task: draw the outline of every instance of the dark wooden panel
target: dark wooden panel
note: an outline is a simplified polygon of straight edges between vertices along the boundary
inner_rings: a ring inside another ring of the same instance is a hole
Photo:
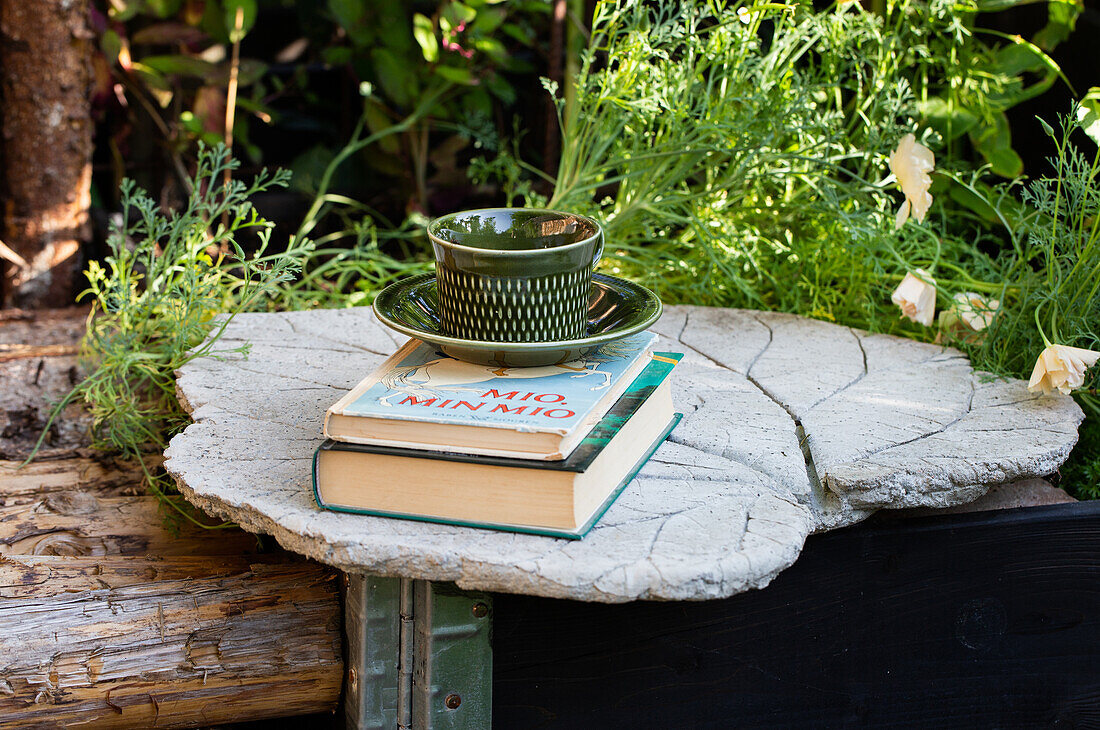
[[[723,728],[727,727],[1100,728],[1100,502],[906,520],[877,519],[872,523],[812,538],[800,560],[763,591],[705,603],[640,603],[612,606],[504,595],[494,598],[494,728]]]

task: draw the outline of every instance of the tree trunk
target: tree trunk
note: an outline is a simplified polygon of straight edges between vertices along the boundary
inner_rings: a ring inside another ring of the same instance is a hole
[[[87,0],[0,0],[0,95],[2,110],[0,193],[3,201],[2,241],[10,249],[2,256],[4,305],[37,308],[71,303],[81,241],[86,238],[90,192],[92,128],[88,103],[91,34],[87,27]]]

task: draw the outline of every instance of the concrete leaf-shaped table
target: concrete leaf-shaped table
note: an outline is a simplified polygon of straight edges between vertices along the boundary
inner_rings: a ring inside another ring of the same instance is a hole
[[[973,371],[965,357],[953,350],[784,314],[671,306],[658,324],[659,348],[686,353],[674,374],[674,398],[685,419],[584,541],[574,541],[322,511],[313,504],[309,464],[325,409],[404,341],[379,324],[368,309],[241,315],[228,326],[221,343],[227,349],[249,341],[251,356],[197,359],[179,373],[178,393],[196,421],[170,443],[166,465],[187,499],[208,512],[277,539],[284,547],[351,573],[349,596],[349,719],[355,725],[411,719],[419,727],[463,717],[471,728],[487,721],[486,675],[460,677],[446,666],[447,642],[487,648],[488,595],[440,587],[451,582],[468,591],[497,591],[612,603],[643,599],[696,600],[719,598],[762,586],[795,561],[808,534],[856,523],[876,510],[921,506],[945,507],[974,500],[997,483],[1049,474],[1065,460],[1076,440],[1082,412],[1069,397],[1031,395],[1021,380],[997,380]],[[399,625],[400,614],[426,617],[407,637]],[[388,642],[398,647],[397,656],[367,656]],[[397,694],[372,690],[396,684]],[[461,693],[447,682],[468,684]]]

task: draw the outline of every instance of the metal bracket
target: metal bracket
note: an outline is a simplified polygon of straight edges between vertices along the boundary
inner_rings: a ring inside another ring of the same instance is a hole
[[[463,591],[450,584],[397,578],[381,578],[348,574],[345,618],[348,647],[348,667],[345,694],[345,725],[352,730],[483,730],[491,726],[492,705],[491,596],[486,593]]]

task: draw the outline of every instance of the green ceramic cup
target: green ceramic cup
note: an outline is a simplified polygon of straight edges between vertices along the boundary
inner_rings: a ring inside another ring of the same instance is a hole
[[[435,253],[441,327],[443,333],[452,337],[489,342],[551,342],[584,338],[593,267],[603,251],[603,231],[592,218],[564,212],[539,209],[498,208],[458,212],[433,220],[426,228]]]

